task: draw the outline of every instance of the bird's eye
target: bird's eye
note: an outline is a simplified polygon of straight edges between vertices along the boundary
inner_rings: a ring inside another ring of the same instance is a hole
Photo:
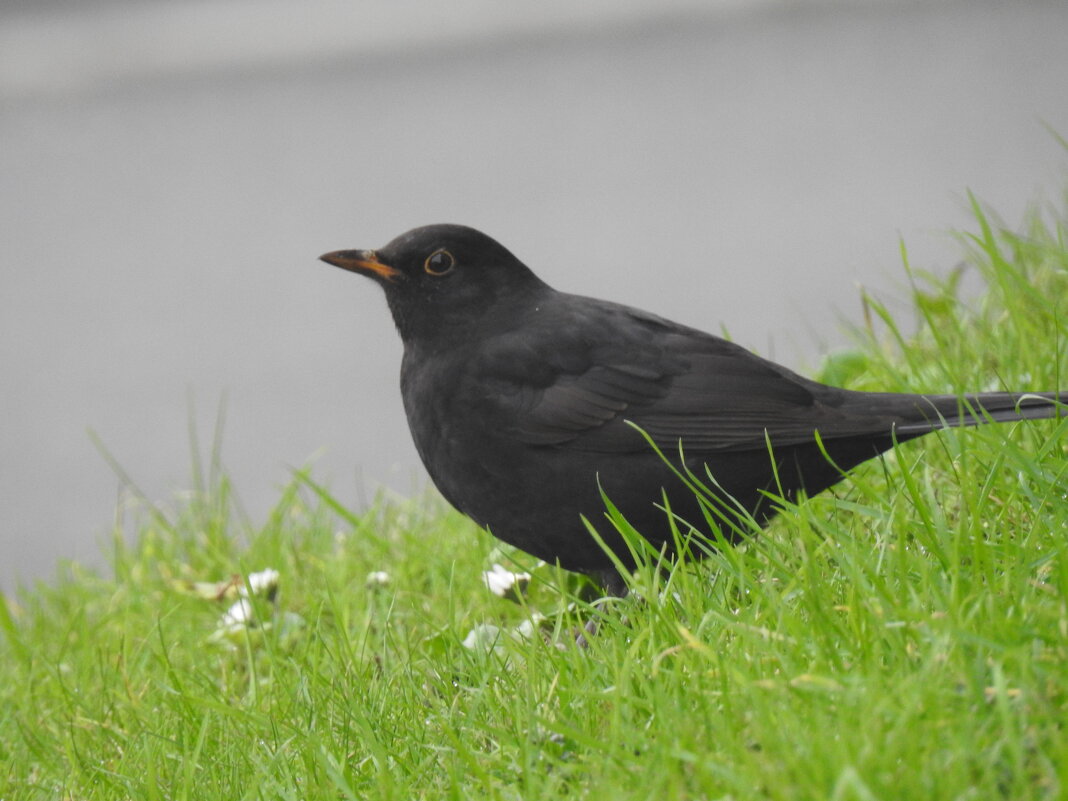
[[[425,271],[429,274],[435,276],[441,276],[450,272],[455,267],[455,260],[451,253],[444,249],[439,249],[427,257],[424,266]]]

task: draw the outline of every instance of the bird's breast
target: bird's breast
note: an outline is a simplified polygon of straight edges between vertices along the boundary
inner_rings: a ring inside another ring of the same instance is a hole
[[[402,399],[415,446],[426,469],[439,491],[455,506],[479,522],[484,522],[477,513],[478,500],[506,492],[505,465],[516,456],[511,451],[513,445],[492,418],[492,412],[480,402],[477,379],[469,360],[449,358],[427,359],[405,357],[401,373]]]

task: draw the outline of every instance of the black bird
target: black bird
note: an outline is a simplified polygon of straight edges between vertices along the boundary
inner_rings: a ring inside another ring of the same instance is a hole
[[[635,426],[678,462],[680,440],[687,467],[704,477],[706,465],[719,484],[725,521],[742,509],[763,524],[777,512],[766,492],[792,498],[801,490],[812,496],[841,480],[846,471],[899,443],[944,427],[1056,416],[1068,393],[986,393],[961,396],[856,392],[816,383],[725,340],[628,306],[555,291],[496,241],[474,229],[456,225],[430,225],[404,233],[379,250],[343,250],[322,255],[324,262],[370,277],[382,286],[404,347],[400,378],[403,402],[417,450],[434,483],[449,502],[500,539],[564,568],[591,574],[611,589],[622,587],[611,561],[580,520],[585,516],[625,565],[633,561],[621,537],[605,519],[602,491],[656,548],[675,541],[663,506],[665,492],[682,533],[706,524],[701,508]]]

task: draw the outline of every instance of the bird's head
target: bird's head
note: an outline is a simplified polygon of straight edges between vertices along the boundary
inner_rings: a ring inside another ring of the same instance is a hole
[[[320,257],[323,262],[372,278],[383,287],[398,330],[405,342],[439,335],[445,331],[462,331],[486,316],[504,313],[547,286],[509,251],[490,237],[472,228],[449,224],[438,224],[413,229],[397,237],[383,247],[375,250],[346,250],[330,252]]]

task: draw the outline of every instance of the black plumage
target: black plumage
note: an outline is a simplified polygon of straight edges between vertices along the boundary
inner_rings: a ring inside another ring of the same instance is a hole
[[[500,538],[539,557],[615,584],[612,562],[580,522],[584,515],[625,564],[630,557],[619,535],[605,521],[601,489],[639,532],[657,547],[674,539],[662,506],[665,491],[676,518],[701,528],[706,520],[697,503],[636,427],[668,455],[678,456],[680,441],[687,467],[703,476],[707,467],[719,485],[725,513],[741,509],[764,522],[777,512],[765,493],[815,494],[840,481],[847,470],[901,442],[943,427],[1055,416],[1062,393],[985,393],[962,396],[856,392],[816,383],[723,339],[633,308],[553,290],[494,239],[464,226],[433,225],[406,232],[378,251],[340,251],[324,255],[323,261],[373,277],[383,288],[405,348],[400,377],[403,401],[416,447],[433,481],[450,503]]]

